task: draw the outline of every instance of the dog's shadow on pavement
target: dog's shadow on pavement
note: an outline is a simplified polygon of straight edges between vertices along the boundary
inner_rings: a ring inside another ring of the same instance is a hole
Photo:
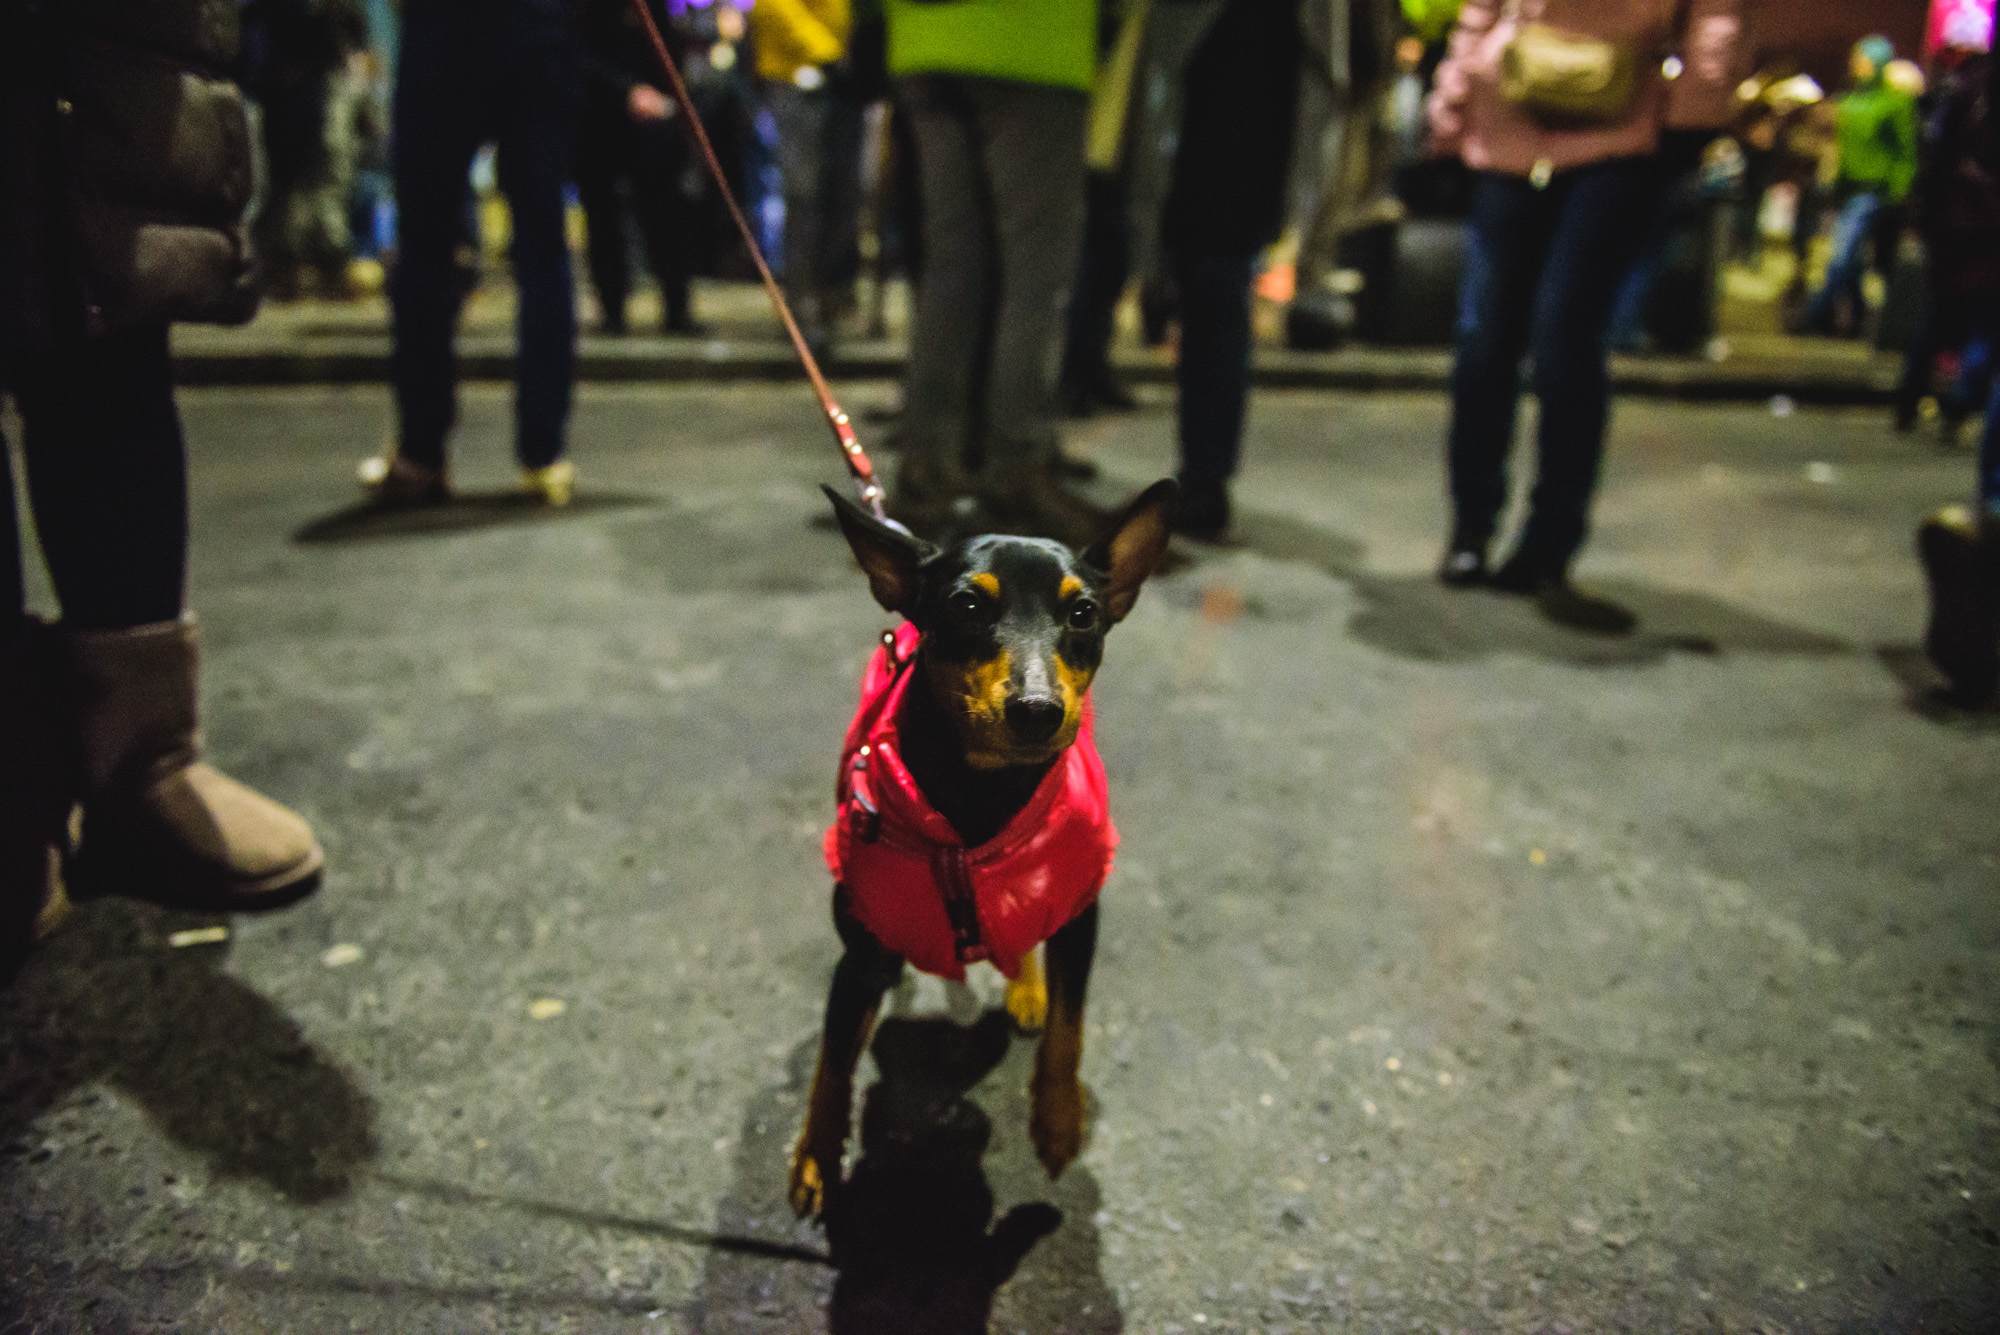
[[[293,532],[290,539],[297,545],[329,545],[455,534],[506,526],[542,523],[657,503],[657,498],[645,495],[605,492],[579,492],[566,506],[554,507],[522,492],[495,492],[463,492],[440,504],[395,508],[360,501],[310,521]]]
[[[1820,656],[1848,653],[1852,647],[1839,639],[1748,612],[1707,595],[1618,579],[1588,581],[1591,591],[1637,615],[1638,625],[1632,633],[1615,636],[1584,633],[1550,623],[1527,599],[1478,590],[1449,590],[1430,575],[1384,575],[1367,570],[1362,544],[1295,519],[1263,511],[1239,514],[1236,546],[1269,559],[1304,563],[1351,585],[1360,604],[1348,627],[1358,639],[1398,656],[1436,662],[1466,662],[1509,652],[1582,667],[1641,666],[1676,652],[1712,655],[1734,652]]]
[[[880,1077],[864,1094],[857,1158],[823,1222],[832,1269],[777,1266],[740,1255],[713,1253],[689,1325],[704,1332],[827,1330],[833,1335],[984,1335],[989,1329],[1093,1335],[1122,1331],[1123,1317],[1101,1272],[1097,1183],[1079,1163],[1051,1184],[1036,1162],[1028,1137],[1028,1077],[1034,1061],[1034,1041],[1014,1040],[1009,1016],[997,1008],[964,1025],[942,1017],[885,1019],[871,1047]],[[794,1050],[788,1083],[759,1099],[746,1116],[734,1189],[718,1210],[717,1227],[728,1233],[809,1238],[813,1228],[792,1221],[785,1197],[790,1154],[817,1045],[815,1038]],[[998,1213],[996,1196],[1024,1201]]]
[[[79,904],[69,921],[28,960],[10,986],[0,989],[0,1182],[43,1151],[25,1142],[33,1122],[84,1086],[100,1080],[139,1104],[165,1136],[205,1157],[218,1177],[257,1177],[291,1199],[312,1204],[346,1193],[356,1172],[375,1154],[373,1103],[345,1072],[305,1040],[298,1025],[268,1000],[221,970],[226,944],[171,947],[169,934],[205,921],[110,898]]]

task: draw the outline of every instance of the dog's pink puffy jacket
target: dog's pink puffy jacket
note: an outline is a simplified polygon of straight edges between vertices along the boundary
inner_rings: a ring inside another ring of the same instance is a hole
[[[1110,871],[1117,836],[1109,815],[1106,777],[1093,740],[1092,712],[1086,698],[1080,732],[1038,787],[1030,802],[989,842],[967,849],[948,821],[931,807],[901,761],[895,718],[918,641],[917,628],[905,622],[895,633],[894,650],[879,648],[864,673],[859,707],[846,735],[837,785],[838,814],[823,843],[832,875],[847,887],[852,911],[885,947],[927,973],[962,981],[966,962],[986,958],[1012,979],[1024,956],[1094,902]],[[958,908],[957,931],[948,900]]]

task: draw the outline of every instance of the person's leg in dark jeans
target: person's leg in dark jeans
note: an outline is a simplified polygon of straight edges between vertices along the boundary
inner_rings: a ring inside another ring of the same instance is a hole
[[[1043,489],[1058,444],[1055,381],[1067,294],[1076,270],[1084,214],[1084,143],[1089,99],[1081,91],[998,80],[968,80],[969,94],[976,108],[978,150],[990,190],[987,200],[997,245],[998,289],[979,432],[984,451],[982,488],[989,500],[1005,507]]]
[[[986,335],[994,241],[985,201],[991,188],[982,170],[972,109],[959,80],[944,75],[918,75],[899,82],[900,106],[908,118],[923,204],[920,214],[925,269],[915,290],[904,388],[905,412],[901,428],[903,457],[891,503],[892,514],[922,532],[942,524],[954,499],[971,490],[965,467],[979,362]]]
[[[37,531],[67,627],[82,630],[119,630],[178,619],[182,615],[187,563],[188,527],[185,447],[175,401],[165,325],[150,325],[19,356],[10,375],[24,425],[23,447]]]
[[[513,235],[510,254],[518,293],[517,324],[516,455],[530,486],[563,455],[575,373],[576,335],[573,280],[565,230],[564,186],[569,174],[581,90],[565,31],[556,17],[545,34],[529,24],[502,80],[497,139],[497,182],[510,207]],[[556,489],[543,491],[547,500],[560,505],[569,498],[566,478]]]
[[[1461,290],[1452,385],[1453,409],[1447,445],[1448,474],[1454,524],[1440,578],[1452,585],[1476,584],[1486,577],[1487,552],[1507,500],[1507,465],[1514,434],[1522,355],[1527,342],[1536,288],[1556,214],[1547,191],[1538,191],[1525,179],[1483,172],[1475,178],[1465,269]]]
[[[276,907],[315,888],[324,859],[307,825],[295,814],[200,762],[197,726],[198,634],[183,612],[188,540],[185,448],[174,397],[166,327],[162,322],[19,354],[6,370],[22,416],[29,488],[40,542],[63,613],[61,635],[71,772],[84,806],[83,834],[72,865],[75,884],[99,893],[126,894],[171,906],[225,911]]]
[[[1136,406],[1129,393],[1117,383],[1109,362],[1117,306],[1129,276],[1129,246],[1126,217],[1127,195],[1124,179],[1119,173],[1093,171],[1087,176],[1084,239],[1066,320],[1065,339],[1059,385],[1065,413],[1082,417],[1101,406],[1123,411]]]
[[[675,121],[632,126],[629,165],[633,207],[647,261],[661,292],[663,331],[682,335],[698,332],[691,305],[691,269],[693,257],[693,203],[684,192],[683,178],[687,164],[686,129]]]
[[[1188,248],[1174,255],[1174,271],[1181,295],[1181,340],[1177,370],[1181,494],[1175,528],[1196,538],[1217,538],[1229,524],[1228,482],[1236,473],[1250,381],[1251,345],[1251,284],[1255,253]]]
[[[786,294],[805,337],[821,356],[831,344],[831,330],[824,300],[827,153],[833,106],[833,93],[823,85],[809,90],[788,82],[769,81],[764,86],[765,99],[778,127],[778,150],[785,210],[780,268]]]
[[[1834,229],[1832,254],[1821,286],[1808,303],[1802,316],[1803,329],[1816,332],[1833,332],[1840,301],[1844,298],[1857,326],[1866,312],[1861,281],[1868,264],[1876,216],[1882,205],[1882,196],[1870,190],[1853,195],[1840,209]]]
[[[620,167],[629,160],[626,124],[607,115],[585,116],[575,175],[579,198],[586,219],[587,265],[601,311],[600,328],[606,334],[623,334],[627,331],[626,305],[632,285],[624,222],[625,210],[617,189]]]
[[[487,57],[484,42],[463,42],[457,6],[415,5],[405,17],[392,122],[394,176],[398,207],[398,248],[389,286],[393,315],[392,370],[399,420],[395,461],[432,476],[411,475],[411,499],[436,499],[445,467],[445,442],[456,417],[456,367],[453,338],[463,294],[455,262],[468,196],[467,172],[480,138],[473,101],[477,93],[473,66]]]
[[[1587,531],[1588,512],[1598,474],[1608,416],[1609,388],[1604,336],[1617,294],[1617,282],[1628,266],[1655,177],[1651,159],[1622,159],[1586,166],[1570,174],[1558,199],[1558,212],[1537,295],[1532,342],[1538,404],[1538,468],[1530,515],[1512,559],[1542,579],[1562,580]]]

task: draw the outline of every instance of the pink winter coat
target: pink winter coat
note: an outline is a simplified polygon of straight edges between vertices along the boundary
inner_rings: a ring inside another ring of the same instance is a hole
[[[883,946],[926,973],[962,981],[967,963],[987,958],[1008,978],[1016,977],[1023,957],[1094,903],[1111,869],[1117,835],[1109,816],[1106,777],[1094,743],[1091,712],[1087,698],[1080,733],[1045,776],[1027,805],[989,842],[968,849],[948,821],[931,806],[901,761],[897,709],[910,680],[919,634],[908,622],[896,631],[894,650],[878,649],[864,673],[860,705],[846,735],[837,787],[838,813],[823,842],[832,875],[847,888],[851,910]]]
[[[1542,162],[1553,172],[1619,157],[1648,155],[1657,149],[1661,129],[1717,129],[1729,122],[1748,50],[1743,15],[1747,0],[1519,0],[1519,21],[1541,23],[1586,37],[1634,42],[1641,53],[1638,90],[1629,116],[1621,124],[1585,129],[1549,129],[1503,98],[1500,89],[1501,56],[1518,26],[1501,0],[1465,0],[1428,104],[1433,152],[1461,156],[1469,167],[1527,176]],[[1669,81],[1662,68],[1668,56],[1679,57],[1679,76]]]

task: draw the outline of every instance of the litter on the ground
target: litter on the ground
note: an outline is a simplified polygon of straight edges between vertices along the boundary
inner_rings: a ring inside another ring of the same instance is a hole
[[[563,1000],[555,998],[544,998],[532,1002],[529,1007],[530,1017],[537,1020],[552,1018],[563,1014],[567,1006]]]
[[[198,945],[226,942],[229,936],[229,929],[221,924],[213,926],[177,931],[168,935],[167,942],[170,947],[178,949]]]
[[[321,963],[328,968],[338,968],[357,962],[363,958],[363,950],[359,945],[351,943],[340,943],[329,948],[321,955]]]

